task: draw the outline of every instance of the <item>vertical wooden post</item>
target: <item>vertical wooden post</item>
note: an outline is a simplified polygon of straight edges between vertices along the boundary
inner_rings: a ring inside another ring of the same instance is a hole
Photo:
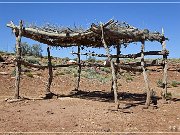
[[[21,37],[22,35],[23,23],[21,19],[19,26],[19,32],[15,31],[16,39],[16,69],[15,84],[15,93],[14,97],[15,99],[19,99],[20,98],[19,93],[20,82],[21,68],[21,60],[20,62],[21,58]]]
[[[120,52],[121,45],[117,45],[117,56],[120,55],[121,51]],[[121,58],[117,57],[116,62],[116,63],[120,63],[120,60],[119,59]]]
[[[110,61],[112,73],[113,83],[114,97],[115,105],[116,103],[118,108],[117,92],[117,80],[116,75],[115,66],[112,60],[112,57],[111,57],[109,49],[105,41],[104,35],[104,31],[103,24],[101,24],[102,36],[102,42],[104,46],[105,50],[106,48],[106,53],[108,57],[108,58]]]
[[[117,56],[120,55],[121,51],[120,52],[121,45],[117,45]],[[119,58],[120,59],[121,58],[117,57],[116,62],[118,65],[120,62]],[[111,92],[113,92],[113,79],[112,79]],[[117,76],[118,68],[115,68],[115,72]]]
[[[77,53],[78,59],[77,58],[78,66],[78,72],[77,81],[77,85],[75,89],[76,90],[80,89],[79,88],[80,82],[81,68],[81,64],[80,53],[80,46],[78,46],[78,55]]]
[[[163,55],[163,87],[162,96],[163,100],[166,100],[167,94],[167,70],[168,66],[167,61],[167,55]],[[166,49],[166,44],[164,39],[162,42],[162,50],[165,51]]]
[[[144,55],[144,46],[145,42],[143,41],[142,40],[141,51],[141,64],[143,72],[144,79],[145,83],[146,91],[147,94],[145,106],[148,108],[148,107],[150,104],[151,97],[151,93],[148,81],[147,75],[145,70]]]
[[[47,47],[48,59],[48,71],[49,69],[48,76],[48,80],[46,88],[46,94],[50,94],[51,93],[50,89],[53,77],[53,73],[51,60],[50,49],[51,48]]]

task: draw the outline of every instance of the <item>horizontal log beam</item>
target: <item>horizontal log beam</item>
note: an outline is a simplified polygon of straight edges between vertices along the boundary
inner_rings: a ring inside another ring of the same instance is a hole
[[[85,36],[94,32],[80,33],[76,32],[78,33],[67,33],[69,34],[65,33],[54,33],[50,32],[37,29],[33,28],[23,28],[22,32],[22,36],[26,36],[26,33],[36,33],[40,35],[48,36],[50,38],[57,38],[72,37],[81,36],[79,35],[84,36]],[[15,30],[19,31],[19,26],[14,25],[13,23],[9,23],[8,25],[7,23],[7,27],[14,29],[17,29]]]
[[[104,28],[104,33],[109,37],[113,39],[123,39],[125,43],[126,42],[140,42],[144,40],[147,41],[155,41],[162,42],[165,38],[165,40],[169,40],[168,39],[164,37],[165,36],[161,34],[156,32],[154,33],[152,33],[145,29],[146,30],[140,30],[136,28],[130,28],[118,27],[118,31],[114,31],[108,28]],[[101,35],[101,28],[99,26],[95,25],[91,25],[90,31],[91,30],[95,33]]]
[[[142,70],[142,68],[139,62],[134,63],[122,64],[117,64],[116,62],[115,66],[118,68],[120,68],[124,70],[131,71],[136,71],[141,72]],[[31,67],[35,68],[44,69],[48,68],[48,66],[44,66],[35,64],[32,64],[24,60],[21,60],[22,65],[26,66],[27,67]],[[111,66],[106,66],[102,64],[92,63],[82,63],[81,66],[84,67],[109,67]],[[54,68],[63,67],[77,66],[80,64],[76,63],[74,64],[70,64],[56,65],[51,66]],[[162,63],[159,64],[155,63],[151,62],[153,63],[145,63],[145,67],[156,66],[162,66]],[[150,69],[149,69],[147,70],[152,70]]]
[[[122,55],[124,54],[116,55],[111,55],[112,58],[136,58],[141,57],[141,53],[136,53],[138,54],[132,54]],[[147,55],[145,56],[150,55],[168,55],[169,53],[169,51],[165,50],[161,51],[150,51],[144,52],[144,55]],[[109,57],[105,54],[101,54],[89,53],[80,53],[81,56],[82,55],[92,56],[101,57]],[[79,53],[75,52],[71,52],[71,54],[73,54],[78,55]]]

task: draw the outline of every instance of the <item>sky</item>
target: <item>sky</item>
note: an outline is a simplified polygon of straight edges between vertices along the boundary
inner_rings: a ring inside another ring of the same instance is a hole
[[[180,1],[176,0],[173,1],[179,3],[167,3],[167,0],[157,0],[161,3],[107,3],[107,0],[92,0],[88,2],[96,2],[94,3],[3,3],[4,0],[0,0],[0,50],[12,52],[15,45],[15,37],[12,33],[11,29],[5,26],[8,22],[12,21],[18,26],[19,20],[23,20],[25,23],[30,24],[34,23],[40,26],[47,23],[70,27],[75,25],[84,27],[85,29],[90,27],[91,23],[104,22],[104,23],[113,18],[115,20],[128,22],[127,23],[141,29],[148,29],[153,32],[158,30],[160,33],[163,27],[166,37],[170,38],[167,42],[167,48],[170,52],[169,58],[180,58]],[[71,51],[77,51],[77,46],[72,48],[63,49],[61,48],[51,48],[51,55],[58,57],[67,57],[74,58],[76,57],[70,54]],[[131,44],[126,48],[122,48],[122,54],[136,53],[140,52],[140,44],[138,43],[136,44]],[[161,50],[162,48],[161,44],[157,42],[146,42],[145,49],[147,51],[157,50]],[[97,53],[105,53],[105,48],[99,49],[86,48],[84,52],[94,51]],[[30,44],[40,44],[40,43],[26,38],[22,38],[22,42],[27,42]],[[41,44],[43,50],[43,55],[47,55],[46,49],[47,45]],[[77,0],[73,0],[69,1],[62,0],[61,2],[77,2]],[[149,2],[146,0],[138,0],[138,2]],[[111,48],[112,54],[115,53],[115,49]],[[16,1],[10,0],[6,0],[5,2],[14,2]],[[113,2],[121,2],[117,0],[113,0]],[[132,2],[137,2],[134,0],[128,0]],[[21,2],[24,0],[18,0],[17,2]],[[32,0],[30,2],[36,2],[38,1]],[[150,2],[156,2],[158,1],[152,0]],[[49,0],[44,0],[42,1],[46,2]],[[59,0],[54,0],[52,1],[56,2]],[[78,0],[78,2],[82,2],[82,0]],[[83,59],[88,58],[84,56]],[[41,0],[38,2],[42,2]]]

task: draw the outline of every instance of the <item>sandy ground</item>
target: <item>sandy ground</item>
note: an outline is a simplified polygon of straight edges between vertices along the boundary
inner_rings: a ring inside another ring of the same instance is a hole
[[[22,76],[20,91],[20,96],[27,98],[26,100],[10,103],[5,101],[5,99],[13,97],[14,91],[14,78],[11,74],[14,67],[8,66],[0,67],[0,72],[5,72],[8,74],[0,74],[0,132],[3,134],[9,132],[22,132],[32,134],[31,132],[46,133],[81,134],[98,134],[141,134],[146,134],[146,132],[153,134],[157,134],[156,131],[160,134],[171,134],[180,132],[180,101],[179,103],[180,86],[168,88],[168,91],[172,93],[174,99],[168,101],[168,104],[164,104],[160,98],[158,101],[158,108],[156,109],[152,106],[148,109],[143,109],[145,98],[144,91],[145,93],[144,83],[142,74],[137,74],[133,77],[133,81],[126,81],[124,78],[118,79],[118,85],[119,101],[121,105],[127,108],[116,110],[113,101],[113,97],[110,91],[111,82],[102,83],[94,79],[93,80],[82,78],[80,85],[80,89],[78,92],[74,92],[76,79],[71,75],[61,75],[54,78],[51,90],[54,93],[59,94],[60,98],[37,100],[37,99],[45,94],[45,86],[47,79],[47,71],[35,71],[35,73],[42,72],[41,76],[34,75],[34,79],[25,75]],[[150,81],[150,87],[160,96],[162,88],[157,87],[157,80],[162,78],[162,71],[158,72],[148,72],[148,76]],[[175,81],[180,81],[180,72],[174,71],[168,71],[168,81],[177,80]]]

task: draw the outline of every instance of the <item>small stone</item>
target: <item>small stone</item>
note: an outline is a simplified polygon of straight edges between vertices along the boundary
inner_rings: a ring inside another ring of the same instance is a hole
[[[8,75],[8,73],[6,72],[0,72],[0,75]]]

